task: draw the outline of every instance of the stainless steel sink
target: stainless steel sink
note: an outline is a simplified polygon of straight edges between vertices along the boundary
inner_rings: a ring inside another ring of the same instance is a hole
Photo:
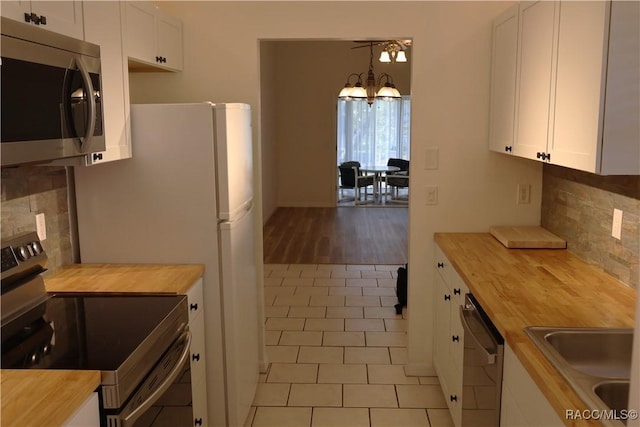
[[[594,392],[608,407],[620,413],[625,409],[627,409],[628,405],[630,385],[630,381],[605,381],[598,384],[594,388]]]
[[[558,370],[590,409],[605,410],[611,409],[620,411],[628,407],[629,383],[632,351],[633,329],[529,327],[524,330],[541,351]],[[601,424],[608,426],[624,426],[625,422],[617,420],[601,420]]]

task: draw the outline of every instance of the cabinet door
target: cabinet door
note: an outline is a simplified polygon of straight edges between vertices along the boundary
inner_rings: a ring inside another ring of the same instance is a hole
[[[560,3],[560,15],[555,90],[555,103],[553,135],[548,148],[552,163],[590,172],[597,172],[602,138],[602,131],[606,73],[609,11],[610,3],[601,1],[567,1]]]
[[[79,39],[83,39],[83,26],[82,1],[31,1],[31,11],[37,15],[46,17],[46,25],[40,25],[45,29]]]
[[[611,5],[607,69],[606,99],[602,147],[602,156],[600,173],[604,175],[613,174],[640,175],[640,106],[640,36],[640,2],[613,1]]]
[[[501,426],[536,426],[559,427],[564,425],[559,416],[533,380],[510,347],[505,344],[504,351],[503,382],[502,393],[502,403],[501,414],[507,414],[507,420],[501,420]]]
[[[156,17],[157,27],[157,54],[163,58],[161,66],[177,70],[181,70],[183,66],[182,35],[182,22],[174,17],[170,16],[158,9]]]
[[[10,19],[22,22],[25,22],[25,13],[32,13],[46,18],[46,23],[37,25],[47,30],[79,39],[83,39],[82,1],[30,1],[18,0],[16,1],[2,1],[0,9],[1,15]]]
[[[129,121],[128,73],[126,60],[123,50],[120,1],[99,2],[91,1],[84,4],[85,40],[100,45],[101,55],[101,61],[103,104],[103,111],[105,127],[106,150],[99,153],[93,153],[88,159],[88,164],[102,163],[131,157],[131,141]]]
[[[82,405],[65,423],[62,427],[100,427],[99,399],[98,392],[93,392]]]
[[[126,44],[126,52],[128,57],[134,60],[138,60],[150,63],[156,63],[156,28],[155,19],[156,7],[152,4],[148,2],[139,2],[127,1],[125,14],[126,18],[125,38]]]
[[[518,18],[519,6],[515,5],[494,21],[493,26],[491,90],[490,121],[490,150],[502,152],[511,152],[514,138],[514,126],[516,79]]]
[[[3,1],[0,5],[0,12],[1,16],[14,20],[22,22],[25,22],[25,13],[29,14],[31,11],[31,1],[19,0],[11,1]]]
[[[519,17],[519,56],[517,73],[516,130],[516,136],[513,147],[513,153],[526,158],[537,159],[537,153],[546,153],[549,128],[549,114],[551,102],[552,74],[554,63],[554,49],[555,27],[557,2],[540,1],[520,4]]]
[[[441,383],[446,382],[446,378],[449,373],[449,366],[450,362],[449,355],[450,329],[450,317],[451,295],[445,283],[442,279],[440,275],[436,273],[435,278],[436,289],[435,296],[436,300],[435,311],[434,359]]]

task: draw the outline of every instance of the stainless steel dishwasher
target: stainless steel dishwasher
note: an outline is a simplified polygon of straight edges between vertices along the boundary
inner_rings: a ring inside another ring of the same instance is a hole
[[[472,294],[466,294],[464,305],[460,307],[460,317],[464,332],[464,352],[463,361],[462,426],[466,427],[485,426],[499,427],[504,346],[504,340]]]

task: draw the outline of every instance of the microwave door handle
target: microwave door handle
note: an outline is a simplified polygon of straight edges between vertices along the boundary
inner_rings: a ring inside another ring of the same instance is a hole
[[[185,347],[183,351],[171,372],[166,376],[164,380],[149,397],[134,410],[122,419],[122,427],[127,427],[133,425],[135,421],[147,411],[164,393],[173,383],[182,370],[182,367],[188,358],[190,353],[191,333],[187,330],[181,335],[179,339],[186,339]]]
[[[79,70],[84,83],[84,86],[87,93],[88,107],[88,123],[84,138],[81,138],[81,146],[87,146],[92,138],[95,130],[96,122],[96,104],[94,94],[94,90],[90,75],[84,62],[80,56],[76,56],[76,64]]]

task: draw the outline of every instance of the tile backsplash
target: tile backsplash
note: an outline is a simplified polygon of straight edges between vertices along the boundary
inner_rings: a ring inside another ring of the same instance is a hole
[[[640,288],[640,273],[639,269],[640,253],[640,176],[600,176],[551,165],[544,165],[541,225],[545,228],[566,240],[569,250],[588,262],[598,265],[609,274],[636,289]],[[614,207],[623,211],[622,232],[620,241],[611,236]]]
[[[37,166],[21,166],[13,168],[1,168],[1,236],[3,240],[16,234],[36,230],[35,215],[41,213],[45,214],[47,238],[42,243],[48,255],[47,268],[47,274],[55,273],[61,266],[73,263],[69,227],[69,213],[67,199],[67,183],[65,167]]]

